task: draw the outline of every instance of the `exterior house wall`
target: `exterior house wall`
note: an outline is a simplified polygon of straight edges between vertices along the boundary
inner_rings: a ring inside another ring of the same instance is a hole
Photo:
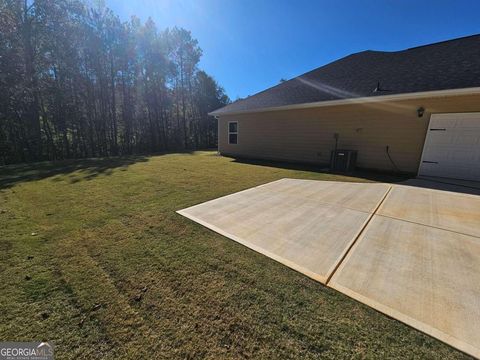
[[[328,164],[330,160],[330,154],[335,146],[334,134],[339,133],[338,148],[358,150],[357,165],[362,168],[384,170],[395,170],[386,153],[386,146],[389,146],[391,157],[402,172],[417,173],[422,152],[429,120],[431,113],[462,112],[473,112],[480,111],[480,95],[471,95],[377,103],[352,104],[305,109],[261,112],[237,115],[222,115],[218,121],[219,131],[218,140],[219,152],[223,155],[248,158]],[[238,144],[234,145],[228,143],[228,121],[238,121]],[[419,118],[416,111],[420,107],[425,108],[424,116]]]

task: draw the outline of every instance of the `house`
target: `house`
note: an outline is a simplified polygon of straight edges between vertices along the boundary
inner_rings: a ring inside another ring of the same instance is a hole
[[[218,120],[218,146],[220,154],[237,157],[323,164],[328,164],[333,148],[357,150],[358,154],[357,166],[361,168],[472,180],[480,180],[480,34],[394,52],[366,51],[350,55],[212,112]]]

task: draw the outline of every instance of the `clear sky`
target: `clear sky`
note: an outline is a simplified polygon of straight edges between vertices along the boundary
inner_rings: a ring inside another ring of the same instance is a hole
[[[191,31],[204,53],[200,66],[217,80],[233,100],[250,95],[277,84],[281,78],[289,79],[346,55],[363,50],[396,50],[457,37],[480,33],[480,0],[289,0],[106,0],[106,4],[124,20],[135,14],[145,21],[150,15],[160,29],[177,25]]]

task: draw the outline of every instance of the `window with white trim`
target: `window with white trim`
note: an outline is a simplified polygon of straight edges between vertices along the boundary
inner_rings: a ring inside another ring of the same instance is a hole
[[[229,144],[237,144],[238,142],[238,122],[229,122],[228,125],[228,138]]]

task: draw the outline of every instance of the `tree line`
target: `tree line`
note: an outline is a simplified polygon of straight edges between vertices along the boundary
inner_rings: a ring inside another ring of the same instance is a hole
[[[108,156],[211,147],[216,145],[217,131],[216,120],[207,113],[231,101],[213,78],[197,67],[203,52],[190,32],[181,28],[159,30],[150,18],[143,24],[136,16],[123,23],[109,8],[99,5],[92,7],[82,0],[0,0],[0,163],[11,163],[31,161]]]

